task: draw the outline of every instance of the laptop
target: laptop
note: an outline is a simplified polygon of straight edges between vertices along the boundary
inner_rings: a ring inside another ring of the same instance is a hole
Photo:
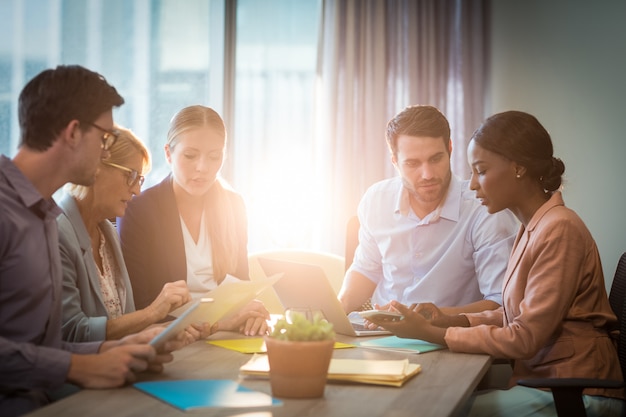
[[[327,320],[333,324],[336,333],[351,336],[368,336],[387,335],[392,333],[383,329],[369,329],[363,325],[363,319],[356,314],[352,318],[346,315],[324,271],[319,265],[315,265],[289,261],[259,257],[258,261],[266,276],[271,276],[278,273],[284,273],[283,277],[272,286],[284,308],[308,308],[312,310],[321,310]]]

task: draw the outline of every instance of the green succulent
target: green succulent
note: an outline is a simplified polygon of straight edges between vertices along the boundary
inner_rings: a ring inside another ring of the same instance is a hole
[[[335,334],[332,323],[330,323],[320,314],[316,314],[311,321],[302,314],[293,314],[290,323],[284,317],[278,320],[271,334],[271,336],[279,340],[292,341],[311,341],[332,340],[335,338]]]

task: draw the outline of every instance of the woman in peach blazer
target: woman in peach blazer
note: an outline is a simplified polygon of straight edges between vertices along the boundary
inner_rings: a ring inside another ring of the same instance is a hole
[[[574,211],[565,207],[559,187],[565,167],[561,160],[553,157],[553,148],[549,134],[533,116],[523,112],[509,111],[489,117],[474,134],[468,148],[468,157],[472,170],[471,187],[491,214],[509,208],[522,223],[509,260],[503,288],[503,306],[497,310],[454,316],[445,315],[433,304],[405,306],[394,301],[391,307],[404,314],[405,319],[397,322],[373,321],[400,336],[426,340],[448,346],[451,351],[489,354],[497,358],[511,359],[514,367],[509,390],[493,391],[472,397],[467,406],[469,415],[482,416],[528,415],[557,416],[551,392],[514,385],[518,379],[549,377],[586,377],[622,380],[617,352],[609,333],[617,321],[608,301],[599,253],[594,240],[584,223]],[[587,416],[621,415],[623,390],[590,389],[584,391]]]

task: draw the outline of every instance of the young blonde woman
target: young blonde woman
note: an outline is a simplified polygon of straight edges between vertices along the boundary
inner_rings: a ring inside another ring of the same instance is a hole
[[[245,280],[249,279],[247,255],[247,219],[243,199],[220,176],[226,149],[226,130],[222,118],[211,108],[196,104],[182,109],[172,118],[165,148],[166,158],[172,172],[158,184],[146,190],[130,202],[123,218],[117,220],[123,251],[133,288],[136,307],[141,308],[152,303],[164,283],[184,280],[193,298],[198,297],[219,285],[228,275]],[[215,324],[213,330],[237,330],[247,335],[266,334],[269,313],[260,302],[254,300],[233,317]]]
[[[60,252],[63,270],[63,306],[62,331],[64,340],[75,342],[114,340],[139,331],[166,318],[171,310],[190,300],[190,295],[184,281],[167,283],[158,288],[157,294],[150,304],[136,311],[133,299],[133,292],[123,258],[118,236],[113,225],[108,219],[123,215],[130,200],[139,193],[145,174],[150,169],[150,156],[144,145],[130,130],[115,126],[117,138],[109,150],[110,156],[101,162],[93,184],[89,186],[70,184],[65,188],[67,192],[58,205],[64,210],[58,218]]]

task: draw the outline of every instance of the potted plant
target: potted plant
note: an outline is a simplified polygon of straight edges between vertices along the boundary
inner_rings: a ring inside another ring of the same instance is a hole
[[[314,398],[323,396],[327,377],[328,370],[333,351],[335,335],[332,324],[325,320],[319,312],[307,318],[304,314],[291,312],[289,321],[285,318],[279,319],[271,333],[265,340],[270,368],[270,382],[273,396],[287,398]]]

